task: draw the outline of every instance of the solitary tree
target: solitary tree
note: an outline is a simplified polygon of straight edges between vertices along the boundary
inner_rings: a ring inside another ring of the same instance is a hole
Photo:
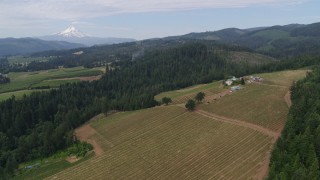
[[[195,102],[196,101],[189,99],[185,106],[187,109],[191,111],[195,109]]]
[[[241,78],[241,84],[244,85],[245,85],[245,81],[244,78]]]
[[[105,115],[106,117],[110,108],[109,105],[109,103],[105,97],[101,99],[101,109],[102,111]]]
[[[201,92],[197,93],[197,95],[195,96],[195,100],[199,102],[201,102],[204,98],[205,97],[205,93]]]
[[[172,99],[168,97],[163,97],[162,99],[162,103],[166,104],[167,105],[172,102]]]

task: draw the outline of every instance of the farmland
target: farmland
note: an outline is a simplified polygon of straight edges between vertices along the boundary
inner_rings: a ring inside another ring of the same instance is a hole
[[[78,163],[70,167],[62,168],[57,171],[43,176],[49,179],[262,179],[267,175],[270,155],[271,150],[284,125],[288,110],[288,106],[285,101],[285,97],[293,80],[297,80],[305,76],[307,70],[297,70],[295,71],[286,71],[257,75],[264,78],[264,81],[245,85],[243,89],[232,93],[221,94],[227,92],[228,88],[220,86],[221,82],[214,82],[209,84],[199,85],[175,91],[166,92],[158,95],[157,99],[167,96],[173,98],[173,103],[168,106],[162,106],[135,111],[119,112],[106,116],[102,114],[94,118],[87,124],[76,130],[76,134],[80,140],[84,140],[94,145],[96,155],[82,163]],[[186,110],[183,106],[186,99],[193,98],[196,93],[201,91],[206,92],[207,96],[204,103],[198,104],[197,109],[191,112]],[[221,98],[213,99],[217,95]]]
[[[226,91],[226,89],[221,86],[221,81],[217,81],[207,84],[203,84],[194,86],[179,90],[165,92],[160,94],[155,97],[156,100],[161,101],[162,98],[165,97],[170,97],[172,100],[173,104],[177,104],[186,103],[188,99],[193,99],[197,93],[202,91],[203,92],[205,93],[207,97],[210,96],[215,95],[224,91]]]
[[[89,160],[84,163],[80,164],[54,175],[48,178],[67,179],[86,179],[90,178],[95,179],[161,179],[215,179],[219,178],[242,179],[247,179],[255,176],[257,172],[261,170],[261,162],[263,162],[267,153],[271,148],[273,137],[263,134],[252,129],[239,126],[214,120],[196,113],[188,112],[185,109],[178,106],[167,106],[132,112],[118,113],[106,118],[97,119],[89,124],[98,132],[91,137],[103,146],[104,153]],[[109,147],[111,142],[114,147]]]
[[[11,64],[24,64],[24,65],[28,64],[32,62],[43,62],[48,61],[54,58],[55,57],[31,57],[15,56],[12,56],[8,57],[8,62]]]
[[[65,68],[49,70],[45,71],[25,72],[12,72],[7,75],[11,78],[11,82],[7,84],[0,85],[0,100],[6,99],[14,95],[18,98],[22,97],[25,91],[26,96],[27,95],[34,91],[38,89],[46,89],[59,87],[62,84],[69,83],[78,82],[84,78],[82,77],[93,77],[95,78],[103,73],[104,69],[103,67],[99,68],[95,68],[89,69],[81,67],[76,67],[74,68]]]
[[[295,80],[301,79],[305,76],[306,72],[305,70],[298,70],[296,71],[287,71],[264,74],[258,75],[264,78],[263,82],[259,83],[254,83],[246,85],[243,89],[238,92],[229,95],[216,101],[214,101],[208,104],[202,104],[199,108],[208,112],[227,117],[249,122],[254,124],[259,125],[278,132],[283,128],[289,108],[284,100],[285,96],[289,90],[290,86],[293,82]]]

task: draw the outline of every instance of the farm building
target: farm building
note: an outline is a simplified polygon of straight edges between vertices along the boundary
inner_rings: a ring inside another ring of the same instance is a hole
[[[224,85],[229,86],[233,84],[235,82],[240,80],[241,79],[234,77],[236,76],[232,76],[232,77],[228,79],[225,81],[224,80]]]
[[[229,86],[232,85],[233,81],[231,80],[227,80],[226,82],[225,80],[225,85]]]
[[[250,76],[250,80],[253,82],[259,82],[263,81],[263,78],[256,76]]]
[[[231,89],[231,91],[236,91],[241,89],[241,87],[239,86],[232,86]]]

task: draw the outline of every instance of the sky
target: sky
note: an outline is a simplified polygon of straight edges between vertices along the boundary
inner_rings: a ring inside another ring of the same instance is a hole
[[[152,38],[186,34],[192,32],[214,31],[230,27],[243,28],[262,27],[276,25],[283,25],[295,23],[306,24],[320,22],[320,0],[0,0],[0,38],[11,37],[32,37],[48,35],[60,32],[72,25],[85,34],[98,37],[119,37],[134,38],[138,40]]]

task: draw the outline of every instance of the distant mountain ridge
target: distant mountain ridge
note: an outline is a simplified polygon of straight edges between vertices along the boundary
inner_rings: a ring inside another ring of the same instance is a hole
[[[61,32],[47,37],[47,40],[58,40],[62,41],[66,39],[76,42],[86,42],[86,46],[90,46],[94,44],[99,44],[99,47],[91,47],[82,46],[81,50],[85,52],[83,56],[89,55],[93,52],[99,54],[99,57],[102,57],[115,60],[121,56],[125,56],[129,59],[133,59],[144,54],[144,52],[150,49],[159,49],[169,47],[173,44],[182,44],[186,42],[198,40],[215,41],[224,44],[236,45],[248,48],[261,54],[264,54],[276,58],[293,57],[301,55],[320,55],[320,22],[307,25],[299,24],[292,24],[281,26],[278,25],[269,27],[258,27],[246,29],[233,28],[229,28],[216,31],[212,31],[196,33],[191,33],[183,35],[160,38],[148,39],[140,41],[135,41],[131,42],[130,39],[107,38],[96,38],[90,37],[73,27],[72,26]],[[73,52],[63,51],[61,52],[48,52],[38,53],[38,55],[43,55],[72,54]],[[106,44],[106,39],[112,41],[113,45]],[[56,50],[60,50],[57,48],[47,49],[45,51]],[[35,51],[36,52],[44,51],[42,47]],[[71,49],[70,45],[69,47],[64,49]],[[128,41],[128,43],[122,43]]]
[[[92,37],[85,34],[78,30],[73,26],[70,26],[65,30],[61,32],[52,35],[37,37],[38,38],[44,40],[66,41],[68,42],[83,44],[87,46],[99,45],[118,44],[118,43],[131,42],[136,41],[135,39],[127,38],[107,37],[109,38]]]
[[[75,43],[71,43],[62,41],[46,41],[38,39],[32,38],[2,38],[4,39],[0,39],[0,56],[19,55],[25,55],[33,53],[42,51],[55,50],[64,50],[77,48],[82,47],[84,47],[84,45]]]
[[[278,25],[269,27],[253,28],[247,29],[229,28],[216,31],[195,33],[190,33],[185,35],[179,36],[175,36],[164,38],[167,39],[188,39],[209,40],[213,40],[224,43],[238,45],[250,48],[261,53],[267,54],[276,57],[282,57],[285,53],[287,57],[291,57],[296,56],[302,54],[320,54],[320,23],[314,23],[309,25],[299,24],[292,24],[281,26]]]

